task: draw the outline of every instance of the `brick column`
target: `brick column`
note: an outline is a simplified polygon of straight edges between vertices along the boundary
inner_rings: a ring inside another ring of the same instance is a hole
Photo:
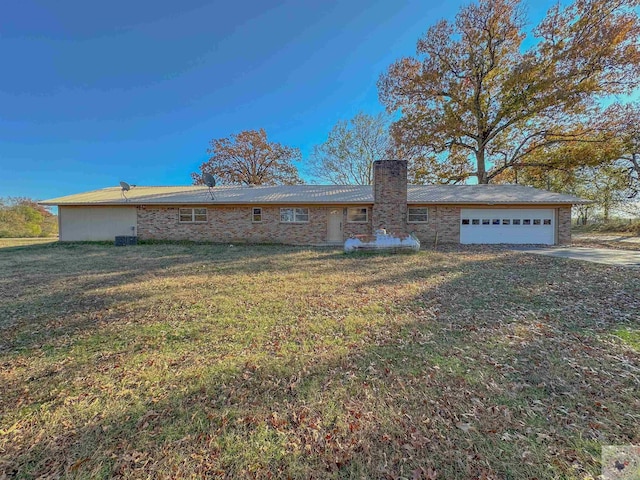
[[[372,211],[372,227],[374,231],[382,226],[390,233],[405,233],[407,229],[406,221],[407,203],[407,160],[382,160],[374,162],[374,172],[374,203]]]
[[[571,244],[571,206],[565,206],[557,208],[557,240],[559,245],[567,244]]]

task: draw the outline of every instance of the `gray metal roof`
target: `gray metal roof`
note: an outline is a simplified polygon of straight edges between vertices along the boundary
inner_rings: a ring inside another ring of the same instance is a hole
[[[408,203],[464,204],[521,204],[525,203],[542,204],[583,204],[592,202],[570,195],[557,193],[520,185],[501,185],[408,185]]]
[[[41,201],[42,205],[128,205],[225,204],[373,204],[373,186],[343,185],[294,185],[290,186],[221,186],[213,188],[214,199],[211,198],[208,188],[203,186],[174,186],[156,187],[136,186],[126,193],[128,200],[123,197],[120,187],[112,187]],[[560,194],[518,185],[408,185],[408,204],[530,204],[581,204],[590,202],[570,195]]]

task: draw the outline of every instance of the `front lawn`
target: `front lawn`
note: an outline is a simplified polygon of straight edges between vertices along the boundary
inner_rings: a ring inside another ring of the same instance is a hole
[[[268,246],[146,245],[119,248],[108,245],[48,244],[0,249],[0,478],[66,477],[71,478],[206,478],[595,478],[600,472],[600,445],[640,443],[640,319],[640,269],[626,269],[487,248],[444,247],[444,251],[423,251],[416,255],[345,255],[336,250]]]

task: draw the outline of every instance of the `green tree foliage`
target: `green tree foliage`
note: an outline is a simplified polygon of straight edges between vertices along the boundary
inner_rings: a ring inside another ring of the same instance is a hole
[[[44,237],[56,235],[58,232],[58,226],[57,217],[49,212],[46,208],[39,205],[32,199],[19,197],[21,198],[16,198],[0,199],[0,237]]]
[[[199,172],[191,173],[195,184],[203,184],[203,174],[210,173],[224,184],[247,185],[272,185],[283,184],[287,185],[303,183],[293,162],[301,161],[301,154],[299,149],[268,141],[265,129],[243,131],[230,137],[211,140],[210,147],[207,151],[210,156],[207,162],[202,164]]]
[[[612,94],[628,93],[636,87],[640,68],[640,24],[636,10],[639,0],[577,0],[564,8],[557,3],[533,31],[534,38],[527,50],[523,47],[526,23],[519,0],[481,0],[461,9],[453,22],[442,20],[430,28],[417,44],[417,56],[397,60],[379,80],[380,99],[389,112],[401,111],[401,118],[392,127],[392,137],[399,148],[414,156],[435,159],[437,163],[454,168],[456,178],[476,176],[479,183],[489,183],[507,171],[531,166],[546,167],[533,154],[555,144],[580,142],[595,132],[588,126],[600,99]]]

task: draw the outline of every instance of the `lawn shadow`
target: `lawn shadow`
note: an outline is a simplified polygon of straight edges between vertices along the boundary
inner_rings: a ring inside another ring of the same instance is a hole
[[[276,323],[265,337],[241,355],[225,357],[198,350],[176,358],[175,373],[146,384],[132,372],[114,376],[125,385],[103,394],[100,387],[123,363],[116,355],[90,364],[74,363],[50,375],[60,382],[90,373],[92,365],[100,369],[83,396],[68,399],[54,397],[40,404],[49,409],[80,402],[97,404],[93,417],[82,415],[36,439],[9,433],[6,437],[13,459],[0,462],[0,472],[25,478],[58,474],[73,477],[169,477],[174,475],[203,477],[382,478],[413,477],[464,478],[523,478],[598,474],[597,444],[639,442],[638,424],[628,414],[639,409],[634,393],[639,354],[613,347],[610,332],[621,325],[633,325],[634,292],[640,287],[640,276],[599,265],[570,265],[561,260],[488,250],[457,250],[462,258],[427,251],[415,257],[348,257],[325,251],[303,256],[304,249],[252,249],[218,253],[211,272],[222,276],[282,274],[296,268],[308,273],[311,279],[329,271],[348,276],[335,290],[378,292],[381,321],[347,336],[343,317],[327,322],[327,333],[319,340],[295,325]],[[190,272],[209,258],[203,253],[196,260],[178,249],[156,254],[146,273],[169,277]],[[115,267],[104,280],[112,288],[143,280],[133,269],[126,280],[119,278],[122,270]],[[282,352],[283,329],[297,341],[310,343],[305,350]],[[113,406],[109,402],[128,385],[139,393]],[[94,279],[74,280],[73,287],[105,287]],[[132,298],[116,298],[98,309],[131,302]],[[153,351],[145,353],[144,362],[153,361]],[[43,378],[30,379],[33,389]],[[348,316],[350,305],[338,306]]]

